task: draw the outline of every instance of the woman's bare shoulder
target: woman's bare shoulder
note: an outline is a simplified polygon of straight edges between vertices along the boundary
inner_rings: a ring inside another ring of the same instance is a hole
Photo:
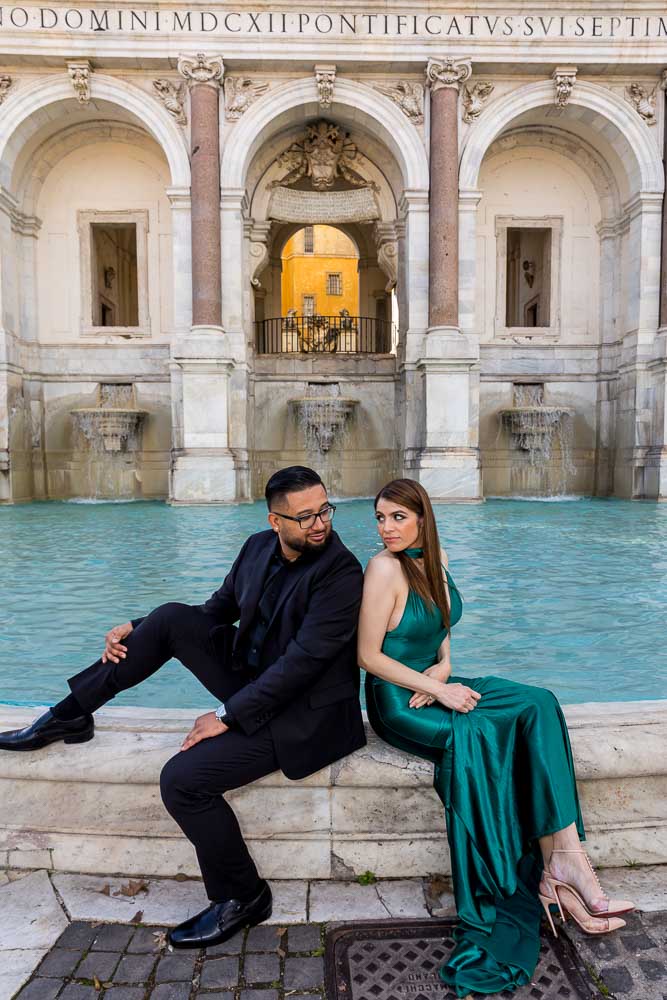
[[[444,548],[441,547],[441,558],[442,564],[446,567],[444,568],[448,568],[449,563],[447,554]]]
[[[394,579],[401,576],[401,570],[399,562],[391,553],[386,550],[382,550],[370,559],[365,572],[366,578],[387,580]]]

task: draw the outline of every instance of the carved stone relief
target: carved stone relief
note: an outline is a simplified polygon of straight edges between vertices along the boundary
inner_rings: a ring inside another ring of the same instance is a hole
[[[78,100],[80,104],[87,105],[90,100],[90,84],[91,66],[89,60],[82,60],[80,61],[69,61],[67,64],[68,73]]]
[[[193,56],[180,55],[178,59],[178,71],[188,82],[190,86],[197,84],[213,84],[218,83],[222,80],[224,72],[224,63],[220,57],[214,57],[208,58],[205,53],[198,52]]]
[[[6,97],[12,85],[12,79],[10,76],[2,74],[4,75],[0,75],[0,104],[2,104]]]
[[[576,82],[577,70],[577,66],[559,66],[554,69],[552,76],[555,87],[555,95],[554,99],[555,105],[559,108],[564,108],[567,104],[571,95],[574,86]]]
[[[251,79],[242,77],[226,77],[224,82],[225,104],[225,118],[229,121],[237,121],[254,101],[268,89],[269,83],[254,83]]]
[[[258,276],[264,269],[269,259],[269,242],[271,226],[271,222],[263,223],[253,222],[247,232],[249,240],[250,268],[250,280],[253,287],[259,290],[262,286]]]
[[[349,134],[342,131],[340,127],[323,119],[307,127],[304,138],[295,142],[284,152],[275,159],[279,165],[288,171],[280,180],[274,182],[274,186],[280,185],[287,186],[294,184],[304,177],[309,178],[314,189],[320,191],[331,189],[339,176],[355,187],[373,186],[352,167],[357,157],[357,147],[349,138]]]
[[[388,281],[384,291],[388,292],[397,285],[398,275],[398,242],[395,224],[377,222],[374,231],[377,254],[378,265],[387,277]]]
[[[626,90],[626,98],[635,108],[638,113],[648,125],[652,125],[656,124],[656,98],[658,85],[650,92],[642,85],[636,82],[629,85]]]
[[[472,124],[479,118],[484,106],[494,89],[494,85],[488,82],[477,82],[473,86],[465,85],[463,89],[463,121],[468,124]]]
[[[187,118],[183,103],[185,95],[185,82],[178,85],[169,80],[164,78],[153,80],[153,86],[157,95],[164,105],[166,109],[178,124],[183,126],[187,125]]]
[[[329,109],[333,101],[334,89],[336,73],[336,66],[332,64],[320,64],[314,66],[315,80],[319,105],[324,110]]]
[[[353,190],[335,191],[308,191],[278,186],[273,190],[268,212],[271,219],[287,222],[317,225],[358,222],[370,222],[378,219],[380,215],[374,192],[370,186]]]
[[[391,99],[410,120],[417,126],[422,125],[424,121],[424,115],[423,86],[419,83],[412,81],[400,80],[393,84],[381,83],[374,83],[374,88]]]

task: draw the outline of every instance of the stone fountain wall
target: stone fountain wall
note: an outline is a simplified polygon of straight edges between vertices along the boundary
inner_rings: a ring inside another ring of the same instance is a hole
[[[112,359],[103,349],[86,345],[85,349],[73,347],[66,358],[63,348],[41,348],[41,363],[45,370],[36,378],[22,382],[28,444],[25,454],[29,480],[26,495],[14,499],[60,499],[87,498],[91,496],[91,455],[89,444],[77,429],[71,410],[95,407],[100,404],[100,384],[124,384],[131,389],[135,407],[145,412],[137,450],[119,453],[118,495],[124,494],[126,499],[166,499],[168,495],[171,446],[171,387],[165,363],[169,352],[163,347],[119,348]],[[62,374],[67,368],[68,376]]]
[[[382,485],[398,473],[398,432],[395,363],[394,358],[314,358],[287,357],[279,360],[257,358],[252,383],[252,413],[251,475],[253,496],[262,496],[265,482],[274,471],[282,466],[294,464],[312,465],[320,474],[334,496],[373,496]],[[293,400],[327,392],[356,402],[342,435],[324,455],[308,446],[307,437],[297,415]]]
[[[487,347],[482,352],[480,396],[480,444],[483,475],[483,491],[485,496],[544,495],[574,494],[607,496],[611,489],[608,464],[611,449],[603,447],[605,428],[609,429],[601,399],[602,385],[598,383],[594,356],[588,362],[579,349],[575,358],[571,349],[550,347],[550,357],[544,358],[544,348],[508,347]],[[516,387],[526,383],[544,385],[544,405],[575,411],[571,418],[571,441],[569,461],[564,464],[558,434],[553,442],[551,457],[543,468],[532,459],[529,451],[520,448],[515,437],[501,417],[501,412],[517,405]]]

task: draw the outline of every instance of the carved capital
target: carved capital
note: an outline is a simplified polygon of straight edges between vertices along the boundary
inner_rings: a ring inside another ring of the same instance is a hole
[[[90,100],[90,78],[92,71],[91,63],[87,60],[67,61],[68,74],[80,104],[87,105]]]
[[[554,100],[557,107],[563,108],[567,105],[577,78],[577,66],[557,66],[552,73],[552,78],[554,82],[555,90]]]
[[[477,82],[472,86],[466,85],[463,89],[463,121],[470,125],[476,121],[480,115],[486,102],[490,96],[494,89],[494,85],[487,82]]]
[[[650,92],[642,85],[638,83],[631,83],[626,90],[626,98],[635,108],[637,112],[648,125],[652,125],[656,124],[656,106],[657,86]]]
[[[662,72],[660,81],[659,86],[660,89],[667,92],[667,69],[664,69]]]
[[[178,56],[178,71],[185,79],[189,87],[200,84],[206,84],[216,87],[220,86],[224,73],[224,64],[222,58],[217,56],[207,57],[205,53],[198,52],[194,56],[182,55]]]
[[[187,123],[186,111],[185,113],[183,102],[185,94],[185,83],[183,82],[178,86],[171,81],[165,78],[161,78],[153,81],[153,87],[158,97],[162,102],[177,124],[185,126]]]
[[[429,60],[426,69],[426,77],[433,93],[443,88],[451,88],[458,91],[460,87],[471,75],[472,70],[470,59],[457,60],[451,57],[446,57],[442,60]]]
[[[2,74],[0,77],[0,104],[2,104],[6,97],[12,85],[12,78],[8,75]]]
[[[314,66],[315,81],[318,97],[318,103],[322,109],[329,109],[333,101],[334,90],[336,74],[336,66],[332,64],[319,64]]]

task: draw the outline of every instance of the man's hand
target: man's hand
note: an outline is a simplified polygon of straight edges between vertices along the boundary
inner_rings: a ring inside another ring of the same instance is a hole
[[[451,662],[439,662],[423,671],[424,674],[442,682],[446,684],[451,674]],[[409,702],[409,707],[414,708],[420,708],[426,705],[433,704],[435,700],[432,696],[415,692],[412,696]]]
[[[198,718],[195,723],[192,729],[186,737],[180,749],[183,751],[188,749],[202,740],[220,735],[228,731],[229,727],[216,718],[215,712],[209,712]]]
[[[128,648],[121,644],[123,639],[133,631],[132,622],[128,622],[111,629],[105,636],[105,649],[101,658],[104,664],[109,660],[114,663],[118,663],[120,659],[124,659]]]

